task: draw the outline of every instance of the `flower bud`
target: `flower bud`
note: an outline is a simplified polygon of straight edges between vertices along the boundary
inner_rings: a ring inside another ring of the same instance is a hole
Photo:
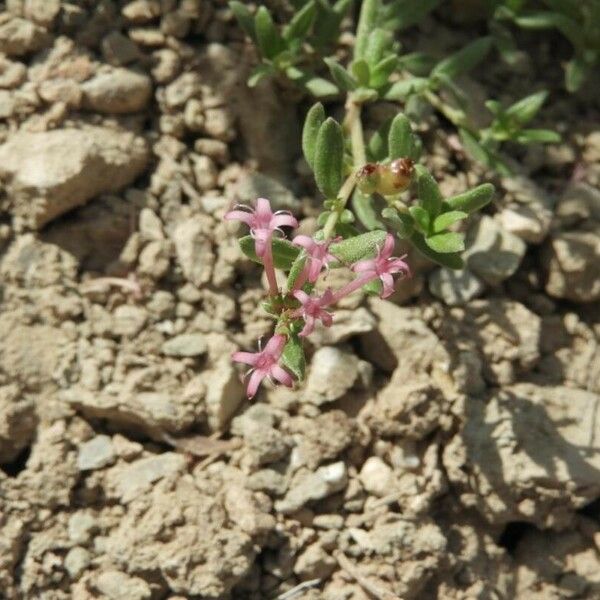
[[[363,166],[358,172],[356,176],[358,189],[365,194],[378,193],[383,196],[389,196],[397,194],[407,189],[410,184],[411,179],[414,169],[414,162],[409,158],[399,158],[388,164],[369,163]]]

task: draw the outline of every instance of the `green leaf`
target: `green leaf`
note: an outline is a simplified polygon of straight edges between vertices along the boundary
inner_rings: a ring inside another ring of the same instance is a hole
[[[303,8],[296,13],[288,25],[283,29],[283,37],[286,41],[299,40],[303,40],[306,36],[312,24],[317,13],[316,5],[314,0],[310,0]]]
[[[468,217],[468,215],[466,212],[460,211],[455,210],[446,212],[438,216],[435,220],[433,224],[433,229],[434,233],[439,233],[447,229],[455,223]]]
[[[385,17],[384,21],[387,27],[394,30],[402,30],[419,23],[424,19],[427,14],[438,6],[441,0],[397,0],[386,6]]]
[[[492,37],[483,37],[472,42],[460,50],[436,65],[431,74],[433,76],[443,76],[452,79],[459,75],[472,69],[485,58],[492,46]]]
[[[394,208],[388,207],[383,210],[381,214],[382,217],[386,222],[397,234],[401,238],[410,238],[414,231],[414,222],[412,217],[408,213],[400,212]]]
[[[376,28],[370,32],[367,41],[364,54],[364,59],[372,69],[384,58],[384,55],[389,48],[392,42],[392,37],[390,33],[380,28]]]
[[[377,100],[379,96],[378,92],[372,89],[365,87],[360,87],[354,91],[352,95],[355,102],[359,104],[365,104]]]
[[[327,198],[331,199],[335,198],[342,184],[344,155],[344,140],[341,127],[333,118],[327,118],[318,131],[316,143],[313,168],[317,185],[321,191]]]
[[[322,103],[316,103],[311,107],[306,116],[302,133],[302,148],[304,156],[309,165],[313,168],[318,132],[325,119],[325,111]]]
[[[282,355],[282,361],[284,366],[291,371],[298,381],[300,381],[304,379],[306,363],[304,351],[301,339],[297,335],[293,334],[288,337],[288,341],[285,346]]]
[[[373,197],[362,193],[356,188],[352,197],[352,205],[355,215],[365,228],[371,231],[377,229],[384,229],[385,225],[379,220],[375,206],[375,201]]]
[[[307,256],[305,252],[300,252],[296,259],[294,261],[290,268],[287,280],[287,289],[288,291],[293,289],[296,281],[304,269],[305,263],[306,265]]]
[[[354,51],[354,58],[364,58],[370,33],[377,27],[379,13],[381,9],[381,0],[363,0],[357,27]]]
[[[465,266],[459,253],[438,253],[428,246],[423,236],[419,232],[415,232],[411,235],[410,240],[416,249],[427,258],[440,265],[453,269],[461,269]]]
[[[386,236],[386,231],[376,230],[343,241],[330,246],[331,253],[342,262],[350,264],[362,259],[374,256],[377,252],[377,248],[382,246]]]
[[[406,157],[415,159],[415,139],[409,120],[404,114],[400,113],[393,119],[389,129],[388,140],[388,151],[390,159],[402,158]]]
[[[579,24],[575,21],[563,15],[549,11],[538,11],[514,18],[516,24],[526,29],[539,29],[558,28],[569,40],[573,45],[577,46],[579,45],[582,32]]]
[[[467,153],[474,159],[504,175],[510,175],[511,171],[498,156],[498,155],[485,147],[479,142],[472,133],[464,129],[459,129],[459,134],[464,147]]]
[[[567,63],[565,70],[565,86],[567,90],[572,93],[578,91],[589,76],[591,72],[591,68],[585,61],[580,58],[575,58]]]
[[[327,99],[337,96],[339,92],[338,88],[331,82],[326,79],[316,76],[312,73],[302,70],[295,66],[289,66],[285,72],[287,77],[298,85],[304,89],[314,97],[318,99],[322,98]]]
[[[492,184],[486,183],[465,192],[446,199],[444,204],[452,211],[461,211],[469,214],[481,209],[491,201],[495,190]]]
[[[550,130],[540,129],[527,129],[518,133],[515,139],[519,143],[523,144],[536,143],[557,143],[561,141],[561,136],[556,132]]]
[[[421,165],[416,165],[415,172],[417,177],[418,193],[418,197],[421,205],[429,214],[430,219],[434,219],[440,212],[442,204],[442,196],[438,185],[432,175],[428,172],[426,168]]]
[[[351,91],[357,88],[358,84],[354,77],[348,73],[334,58],[325,58],[324,61],[327,65],[334,80],[338,87],[346,91]]]
[[[374,132],[369,140],[367,148],[370,159],[375,162],[382,162],[388,155],[388,138],[392,120],[387,120]]]
[[[416,52],[412,53],[406,54],[399,58],[399,67],[409,72],[413,75],[420,76],[428,75],[434,66],[435,62],[431,56],[421,52]]]
[[[229,6],[240,26],[247,35],[255,41],[256,41],[256,35],[253,16],[246,6],[242,3],[237,1],[230,1]]]
[[[414,77],[409,79],[403,80],[396,82],[385,92],[384,97],[386,100],[397,101],[404,101],[409,96],[413,94],[420,94],[427,90],[430,86],[430,82],[428,78]]]
[[[505,112],[505,114],[508,118],[512,119],[520,125],[524,125],[534,118],[547,98],[549,92],[545,91],[541,91],[524,98],[510,106]]]
[[[374,88],[379,88],[387,84],[390,76],[398,67],[398,57],[391,55],[381,60],[373,69],[369,81],[369,85]]]
[[[271,15],[268,9],[264,6],[260,6],[254,18],[254,24],[258,46],[263,56],[270,59],[275,58],[278,54],[284,50],[284,43],[274,23]]]
[[[461,252],[465,249],[464,235],[456,232],[447,232],[445,233],[440,233],[426,238],[425,241],[428,247],[432,249],[435,252],[442,254],[447,254]]]
[[[360,59],[353,62],[351,67],[352,73],[356,79],[359,85],[363,86],[367,86],[369,84],[370,76],[370,69],[368,64],[364,59]]]
[[[382,292],[382,288],[383,286],[381,281],[378,277],[378,279],[372,281],[364,285],[361,289],[365,294],[372,296],[380,296]]]
[[[272,249],[274,262],[274,266],[278,269],[288,271],[300,252],[299,247],[284,239],[278,238],[273,238],[272,243]],[[249,235],[239,239],[239,244],[241,249],[245,255],[255,262],[262,264],[262,260],[257,257],[255,250],[255,241],[253,237]]]
[[[423,234],[427,235],[429,232],[431,221],[428,213],[422,206],[415,205],[408,208],[409,212],[413,218],[417,225],[417,229],[419,229]]]
[[[272,66],[267,64],[258,64],[253,70],[248,79],[247,84],[251,88],[256,86],[263,79],[271,75],[275,72]]]

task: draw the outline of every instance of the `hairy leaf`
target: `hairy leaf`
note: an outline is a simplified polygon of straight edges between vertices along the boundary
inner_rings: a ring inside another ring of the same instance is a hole
[[[356,188],[352,197],[352,205],[355,215],[365,228],[371,231],[377,229],[382,229],[386,226],[379,220],[373,197],[362,193]]]
[[[464,239],[464,235],[456,232],[448,232],[436,234],[425,239],[426,244],[433,250],[438,253],[444,254],[460,252],[464,251],[465,247]]]
[[[439,265],[454,269],[462,269],[464,265],[463,261],[459,253],[441,253],[437,252],[427,245],[422,235],[417,232],[415,232],[411,235],[410,240],[416,249],[423,255]]]
[[[452,79],[459,75],[472,69],[484,59],[491,48],[492,44],[492,37],[483,37],[472,42],[436,65],[431,74],[433,76],[443,76]]]
[[[350,264],[365,258],[372,257],[376,254],[377,248],[382,246],[386,236],[386,232],[381,230],[376,230],[330,245],[330,252],[341,261]]]
[[[390,76],[398,67],[398,57],[391,55],[378,62],[372,70],[371,76],[369,82],[370,86],[377,89],[387,84]]]
[[[435,220],[433,224],[433,229],[434,233],[439,233],[445,231],[449,227],[455,223],[468,217],[468,213],[461,211],[455,210],[446,212],[438,216]]]
[[[357,88],[358,84],[352,75],[334,59],[332,58],[325,58],[324,61],[326,63],[335,82],[340,89],[347,91],[351,91]]]
[[[393,120],[390,126],[388,137],[388,152],[391,159],[406,157],[415,159],[415,143],[409,119],[404,114],[399,113]]]
[[[296,13],[288,25],[283,29],[283,37],[286,41],[297,40],[301,40],[305,38],[312,25],[317,12],[316,4],[314,0],[310,0],[305,6]]]
[[[272,248],[274,264],[277,269],[288,271],[300,252],[300,248],[285,239],[273,238],[272,243]],[[253,237],[249,235],[239,239],[239,244],[241,249],[245,255],[255,262],[262,264],[262,260],[256,255],[255,248],[255,241]]]
[[[269,59],[273,59],[281,52],[285,49],[284,43],[274,23],[271,15],[268,9],[264,6],[260,6],[254,18],[254,24],[256,35],[258,45],[263,56]]]
[[[428,212],[422,207],[417,205],[409,207],[409,212],[417,225],[417,229],[419,229],[425,236],[429,233],[431,222]]]
[[[322,103],[316,103],[311,107],[306,116],[302,133],[302,148],[304,156],[311,168],[313,168],[318,133],[321,126],[325,120],[325,111]]]
[[[524,125],[534,118],[545,101],[548,95],[548,91],[541,91],[528,96],[511,105],[505,112],[506,116],[514,120],[520,125]]]
[[[492,184],[486,183],[465,192],[446,199],[444,203],[451,211],[461,211],[469,214],[481,209],[490,202],[493,196],[495,189]]]
[[[426,168],[418,164],[415,168],[417,179],[419,201],[421,205],[429,215],[430,219],[434,219],[440,212],[442,204],[442,196],[438,184]]]
[[[304,378],[306,363],[304,351],[301,339],[297,335],[293,334],[288,337],[288,341],[285,346],[282,355],[282,361],[284,366],[300,381]]]
[[[396,82],[385,92],[384,97],[386,100],[399,101],[404,101],[409,96],[413,94],[420,94],[427,90],[430,86],[430,82],[428,78],[413,77],[412,78]]]
[[[331,199],[335,198],[342,184],[343,172],[344,150],[344,140],[342,130],[339,124],[333,118],[327,118],[318,131],[314,159],[314,172],[317,185],[321,191],[327,198]]]
[[[354,51],[354,58],[364,58],[365,56],[369,35],[376,27],[378,22],[378,18],[381,8],[381,0],[363,0],[357,27]]]
[[[247,35],[255,41],[256,41],[256,35],[253,16],[246,6],[242,2],[234,1],[229,2],[229,5],[240,26]]]

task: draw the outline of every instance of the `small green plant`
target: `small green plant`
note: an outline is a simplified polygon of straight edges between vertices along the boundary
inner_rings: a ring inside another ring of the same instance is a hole
[[[509,21],[524,29],[533,30],[556,29],[572,44],[574,53],[565,67],[565,86],[568,91],[574,92],[580,89],[584,83],[600,70],[600,0],[541,0],[534,2],[523,0],[504,0],[495,3],[495,18],[500,21]]]
[[[259,198],[254,207],[236,207],[224,218],[244,222],[250,229],[250,234],[240,238],[240,247],[245,254],[264,267],[269,290],[264,309],[275,319],[275,333],[260,352],[237,352],[234,360],[250,365],[252,373],[248,385],[248,396],[253,397],[265,376],[288,386],[303,378],[305,361],[302,338],[311,334],[318,320],[326,327],[332,324],[334,315],[328,310],[344,297],[358,290],[387,297],[395,290],[394,277],[401,278],[411,275],[405,256],[393,257],[396,240],[403,239],[435,263],[454,269],[463,267],[464,236],[456,225],[490,202],[495,191],[492,185],[484,184],[455,196],[444,198],[434,177],[420,161],[422,144],[406,115],[399,113],[366,140],[362,122],[362,112],[365,105],[387,97],[398,86],[394,78],[401,64],[390,28],[398,27],[398,18],[390,19],[390,7],[409,7],[409,2],[397,2],[385,5],[379,0],[365,0],[361,7],[353,54],[347,66],[333,59],[326,61],[337,88],[345,95],[345,115],[341,123],[327,115],[324,105],[318,102],[307,113],[302,134],[303,152],[323,199],[323,210],[318,219],[318,228],[312,236],[300,235],[288,242],[281,228],[298,226],[296,219],[286,211],[273,212],[267,199]],[[442,86],[448,87],[456,74],[472,67],[487,51],[490,41],[480,40],[433,67],[426,79],[428,92],[435,95]],[[350,282],[338,289],[316,294],[315,287],[324,268],[348,268],[354,275]],[[523,110],[518,110],[516,122],[510,108],[503,113],[498,109],[498,125],[491,136],[512,136],[526,120]],[[282,286],[276,270],[284,271],[286,283]],[[435,2],[424,3],[430,9]]]

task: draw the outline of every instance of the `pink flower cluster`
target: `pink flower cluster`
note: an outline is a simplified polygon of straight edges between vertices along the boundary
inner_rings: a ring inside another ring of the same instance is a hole
[[[381,298],[389,297],[394,289],[393,275],[398,274],[402,277],[410,275],[410,270],[403,257],[393,257],[394,237],[387,233],[383,244],[374,258],[361,260],[349,266],[357,275],[351,282],[334,292],[328,288],[321,296],[305,291],[304,287],[317,281],[321,273],[328,265],[339,261],[330,251],[330,246],[339,240],[318,241],[306,235],[298,235],[291,241],[303,249],[306,260],[302,271],[286,294],[280,291],[277,283],[272,248],[273,235],[283,234],[282,227],[298,227],[297,220],[287,211],[273,212],[267,199],[259,198],[254,209],[246,206],[240,206],[224,215],[226,220],[239,220],[248,225],[255,242],[255,253],[262,261],[269,286],[270,297],[285,299],[294,298],[300,306],[289,308],[285,302],[279,303],[282,307],[279,324],[301,319],[304,324],[299,336],[305,337],[312,333],[318,320],[327,328],[333,323],[333,315],[325,309],[374,280],[380,280],[382,284]],[[277,381],[289,387],[293,386],[293,377],[279,364],[288,339],[287,334],[277,332],[262,349],[255,353],[237,352],[232,355],[233,360],[250,365],[250,376],[247,387],[247,395],[249,399],[255,395],[262,380],[266,378]]]

